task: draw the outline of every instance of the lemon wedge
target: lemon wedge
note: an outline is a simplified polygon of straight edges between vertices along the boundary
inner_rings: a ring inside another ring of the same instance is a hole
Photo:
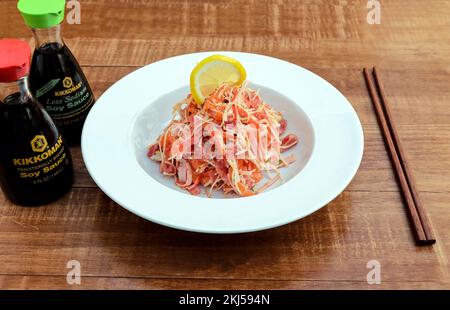
[[[198,104],[202,104],[207,96],[211,94],[216,88],[225,83],[235,86],[240,86],[246,80],[246,72],[243,66],[236,59],[222,55],[213,55],[204,59],[199,63],[196,66],[193,70],[190,77],[190,82],[191,92],[195,100]]]

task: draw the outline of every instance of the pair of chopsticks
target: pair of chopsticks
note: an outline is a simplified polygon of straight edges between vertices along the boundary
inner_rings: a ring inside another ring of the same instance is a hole
[[[398,133],[384,90],[379,74],[374,67],[372,72],[376,87],[374,84],[367,69],[364,67],[363,72],[372,101],[392,160],[397,177],[401,187],[403,196],[406,203],[411,225],[414,230],[415,238],[419,245],[430,245],[436,242],[428,217],[418,194],[411,170],[406,160],[405,154]]]

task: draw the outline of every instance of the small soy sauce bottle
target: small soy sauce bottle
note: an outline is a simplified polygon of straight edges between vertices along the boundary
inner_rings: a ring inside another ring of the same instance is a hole
[[[12,202],[19,205],[30,206],[40,205],[52,202],[63,195],[71,188],[73,180],[73,169],[71,155],[62,136],[46,111],[33,96],[29,89],[28,79],[31,51],[29,46],[26,42],[14,39],[0,40],[0,186],[7,198]]]
[[[84,74],[77,61],[61,37],[60,25],[64,19],[65,0],[20,0],[17,6],[26,23],[32,30],[35,41],[35,49],[31,63],[30,78],[31,92],[43,105],[71,146],[80,144],[82,128],[88,113],[95,102],[93,93]]]

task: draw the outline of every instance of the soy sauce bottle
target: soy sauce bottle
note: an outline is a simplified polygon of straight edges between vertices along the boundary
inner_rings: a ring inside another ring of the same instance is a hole
[[[35,49],[32,60],[30,75],[31,93],[43,104],[47,111],[60,129],[70,145],[78,145],[80,142],[83,125],[89,111],[95,102],[93,93],[84,74],[77,61],[63,41],[60,31],[60,25],[64,18],[65,0],[20,0],[17,5],[27,25],[32,29],[35,40]]]
[[[29,90],[28,79],[31,51],[27,43],[19,40],[9,39],[0,41],[0,186],[7,198],[13,203],[27,206],[42,205],[53,201],[66,193],[72,187],[73,169],[71,155],[62,136],[46,111],[34,97]]]

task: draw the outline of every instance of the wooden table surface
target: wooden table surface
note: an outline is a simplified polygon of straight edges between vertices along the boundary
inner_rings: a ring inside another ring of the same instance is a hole
[[[366,22],[367,0],[340,0],[208,1],[82,0],[81,5],[81,24],[63,26],[64,39],[83,67],[97,97],[118,79],[144,65],[174,55],[207,50],[234,50],[266,54],[293,62],[317,73],[335,85],[352,103],[363,123],[365,139],[364,157],[358,173],[347,189],[331,203],[309,217],[285,226],[261,232],[237,235],[205,235],[174,230],[143,220],[118,206],[97,188],[84,167],[79,148],[73,148],[76,168],[76,182],[72,191],[56,203],[38,208],[25,208],[12,205],[0,194],[0,288],[41,288],[196,289],[321,289],[450,288],[450,17],[450,0],[397,0],[381,1],[381,25],[371,25]],[[433,247],[417,247],[412,237],[399,189],[361,72],[363,67],[375,65],[380,69],[406,151],[418,183],[418,188],[435,230],[437,242]],[[15,0],[1,0],[0,5],[0,37],[17,37],[32,41],[30,33],[17,12]],[[68,285],[66,262],[77,259],[81,263],[82,285]],[[381,263],[381,285],[369,285],[366,280],[367,262],[374,259]]]

